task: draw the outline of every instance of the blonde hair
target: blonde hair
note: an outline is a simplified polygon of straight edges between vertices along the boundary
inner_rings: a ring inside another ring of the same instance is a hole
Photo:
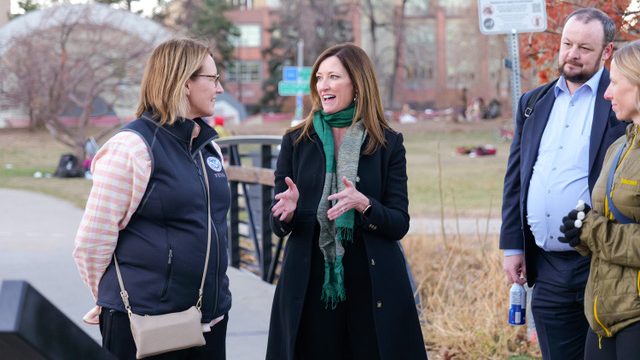
[[[155,48],[146,64],[141,86],[139,103],[135,114],[138,118],[146,111],[151,111],[155,117],[159,117],[159,125],[171,125],[181,116],[185,116],[188,112],[189,106],[186,94],[186,84],[188,80],[199,72],[207,55],[212,56],[210,49],[204,44],[196,40],[187,38],[176,38],[164,42]]]
[[[297,140],[310,136],[310,131],[313,125],[313,117],[315,112],[322,110],[321,99],[316,87],[317,81],[315,76],[321,63],[328,58],[333,56],[337,57],[345,68],[353,85],[356,105],[353,123],[361,119],[369,136],[369,140],[363,154],[370,154],[380,147],[385,145],[384,129],[390,128],[384,116],[377,80],[372,62],[363,49],[351,43],[344,43],[326,49],[317,59],[312,68],[310,83],[310,88],[312,108],[302,124],[289,130],[292,131],[302,127],[301,133]]]
[[[627,44],[615,52],[613,56],[613,60],[621,74],[633,85],[637,88],[636,99],[636,110],[640,112],[640,40],[636,40]]]

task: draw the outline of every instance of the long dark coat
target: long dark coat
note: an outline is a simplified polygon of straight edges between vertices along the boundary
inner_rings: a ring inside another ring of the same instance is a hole
[[[356,215],[356,229],[362,236],[365,246],[371,283],[372,310],[380,356],[384,360],[427,359],[413,295],[410,285],[404,257],[397,242],[408,232],[409,224],[405,151],[402,134],[385,130],[386,145],[370,155],[360,155],[356,188],[370,199],[372,206],[367,217]],[[316,214],[324,183],[325,161],[321,141],[315,132],[311,131],[311,139],[305,139],[295,145],[299,130],[284,135],[275,173],[275,194],[286,190],[284,179],[288,175],[297,185],[300,195],[293,220],[287,225],[272,217],[272,229],[277,236],[284,236],[290,233],[287,243],[281,272],[273,303],[266,359],[276,360],[295,359],[295,346],[310,274],[312,247],[318,245],[318,238],[313,233],[318,226]]]

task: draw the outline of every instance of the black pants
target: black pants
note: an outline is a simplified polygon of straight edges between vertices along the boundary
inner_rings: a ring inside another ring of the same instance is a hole
[[[102,343],[103,347],[111,352],[120,360],[136,360],[136,347],[130,329],[129,319],[126,313],[121,312],[109,309],[103,308],[100,317],[100,329],[102,336]],[[207,344],[204,346],[181,350],[158,355],[146,358],[144,359],[157,360],[222,360],[226,359],[226,352],[225,343],[228,320],[228,313],[222,321],[216,324],[211,330],[211,332],[203,333]]]
[[[321,300],[321,291],[324,279],[324,263],[322,255],[317,245],[313,245],[312,264],[311,273],[296,343],[296,358],[300,360],[354,360],[358,359],[375,360],[380,358],[378,348],[373,318],[373,309],[367,259],[362,238],[356,238],[353,243],[347,244],[344,258],[346,301],[339,303],[335,309],[327,308]]]
[[[600,345],[598,337],[593,330],[589,329],[586,342],[584,360],[633,360],[640,359],[640,323],[638,322],[627,327],[620,331],[613,338],[602,338]]]
[[[533,291],[531,306],[543,359],[548,360],[579,360],[583,359],[585,340],[589,326],[584,313],[584,293],[589,271],[590,259],[582,256],[573,251],[563,252],[546,252],[539,250],[537,254],[535,263],[538,274]]]

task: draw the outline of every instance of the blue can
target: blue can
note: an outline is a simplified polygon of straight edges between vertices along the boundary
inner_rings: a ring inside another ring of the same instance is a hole
[[[510,298],[509,307],[509,317],[508,321],[510,325],[524,325],[526,322],[526,291],[522,285],[515,283],[510,287],[509,300]]]

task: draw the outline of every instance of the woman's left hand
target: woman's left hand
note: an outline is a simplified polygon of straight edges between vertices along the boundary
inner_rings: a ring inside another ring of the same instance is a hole
[[[361,212],[369,205],[369,199],[357,190],[353,184],[353,183],[343,176],[341,179],[345,187],[345,189],[328,197],[328,201],[338,201],[335,205],[327,211],[328,219],[333,221],[347,211],[352,209],[356,209],[356,211]]]

